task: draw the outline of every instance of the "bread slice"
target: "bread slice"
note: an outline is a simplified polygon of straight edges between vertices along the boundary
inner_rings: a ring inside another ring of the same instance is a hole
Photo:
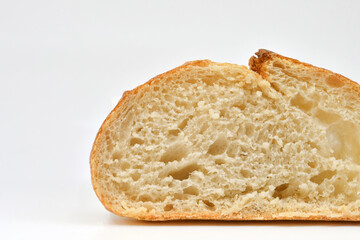
[[[190,62],[154,78],[145,84],[129,92],[125,92],[121,100],[102,125],[94,143],[90,160],[93,186],[98,197],[108,210],[118,215],[148,220],[201,219],[230,220],[277,220],[281,219],[324,220],[360,220],[360,86],[340,75],[261,49],[258,54],[250,60],[250,68],[226,63],[215,63],[207,60]]]

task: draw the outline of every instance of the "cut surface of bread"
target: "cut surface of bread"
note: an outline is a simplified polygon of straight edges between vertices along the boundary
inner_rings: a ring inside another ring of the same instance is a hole
[[[261,49],[250,61],[250,68],[233,64],[211,62],[207,60],[190,62],[156,77],[145,84],[125,94],[103,124],[94,143],[90,160],[93,186],[98,197],[108,210],[118,215],[148,220],[203,219],[226,220],[350,220],[355,221],[360,220],[360,86],[340,75]]]

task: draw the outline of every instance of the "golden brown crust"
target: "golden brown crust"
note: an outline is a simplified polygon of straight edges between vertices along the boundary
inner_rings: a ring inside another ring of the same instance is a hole
[[[257,56],[252,56],[249,61],[249,68],[255,72],[259,74],[265,79],[269,81],[269,77],[266,68],[268,64],[276,59],[280,59],[289,61],[294,64],[298,64],[307,67],[316,72],[322,73],[330,76],[332,81],[336,83],[336,82],[340,85],[348,85],[360,94],[360,85],[350,79],[326,69],[317,67],[307,63],[302,62],[296,59],[289,58],[265,49],[260,49],[254,54]]]
[[[252,56],[249,61],[249,65],[250,69],[258,73],[263,77],[266,78],[267,76],[264,70],[262,69],[265,67],[265,63],[269,60],[275,57],[274,53],[268,50],[262,49],[261,49],[256,53],[254,53],[258,56]]]
[[[107,117],[98,132],[90,156],[90,164],[92,181],[93,187],[100,201],[102,202],[106,209],[120,216],[125,216],[143,220],[154,221],[179,220],[184,219],[219,220],[311,220],[334,221],[360,221],[360,215],[331,214],[315,213],[310,213],[306,214],[302,213],[292,212],[274,214],[258,213],[242,213],[226,214],[219,212],[177,212],[147,213],[140,214],[134,211],[130,211],[123,209],[115,208],[111,202],[106,199],[98,185],[96,179],[98,178],[96,169],[99,163],[98,159],[100,148],[104,139],[105,132],[109,125],[115,120],[119,113],[125,111],[135,96],[144,91],[152,84],[165,79],[171,80],[171,76],[189,68],[196,66],[203,67],[208,66],[214,62],[207,60],[196,61],[188,62],[181,66],[153,78],[144,84],[130,91],[125,92],[117,105]],[[303,63],[297,60],[285,57],[267,50],[262,50],[256,53],[257,57],[252,57],[249,62],[250,69],[261,75],[265,79],[268,77],[265,69],[267,63],[276,58],[285,59],[291,61],[295,64],[300,64],[304,66],[313,68],[315,70],[333,74],[335,81],[339,81],[346,84],[349,84],[360,93],[360,86],[356,83],[338,74],[335,74],[325,69],[315,67],[309,64]]]
[[[148,214],[150,213],[140,215],[136,214],[127,214],[126,217],[132,217],[140,220],[155,221],[182,220],[239,220],[243,221],[262,220],[290,220],[329,221],[360,221],[360,215],[348,215],[338,214],[328,215],[312,213],[306,214],[293,212],[289,212],[280,214],[268,214],[264,213],[254,214],[247,214],[243,213],[235,214],[229,214],[227,215],[220,212],[211,212],[213,213],[205,212],[168,212],[170,213],[156,214]],[[113,209],[107,209],[110,211],[120,216],[124,216],[123,213],[118,212]]]

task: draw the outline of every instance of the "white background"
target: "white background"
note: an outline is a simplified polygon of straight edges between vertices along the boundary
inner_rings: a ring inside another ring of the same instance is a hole
[[[160,223],[149,223],[118,217],[106,211],[96,197],[91,186],[88,160],[92,144],[99,127],[125,90],[131,89],[157,75],[190,60],[203,59],[247,65],[248,59],[261,47],[338,72],[356,81],[360,81],[360,1],[186,1],[94,1],[90,0],[78,1],[2,1],[0,3],[0,202],[0,239],[159,239],[163,238],[174,239],[264,238],[269,239],[321,239],[358,238],[360,231],[359,225],[355,223],[253,222],[203,222],[199,221]]]

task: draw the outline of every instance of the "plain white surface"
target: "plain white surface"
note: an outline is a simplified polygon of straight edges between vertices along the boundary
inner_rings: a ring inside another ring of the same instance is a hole
[[[359,224],[294,223],[190,222],[160,223],[146,223],[118,217],[106,211],[97,199],[91,187],[88,159],[93,141],[100,125],[125,90],[131,89],[157,75],[190,60],[203,59],[247,65],[248,59],[261,47],[338,72],[356,81],[360,80],[359,62],[360,48],[360,1],[138,1],[70,1],[0,1],[0,102],[0,239],[160,239],[166,237],[170,239],[199,238],[216,239],[223,238],[310,239],[315,238],[322,239],[357,238],[360,233]]]

